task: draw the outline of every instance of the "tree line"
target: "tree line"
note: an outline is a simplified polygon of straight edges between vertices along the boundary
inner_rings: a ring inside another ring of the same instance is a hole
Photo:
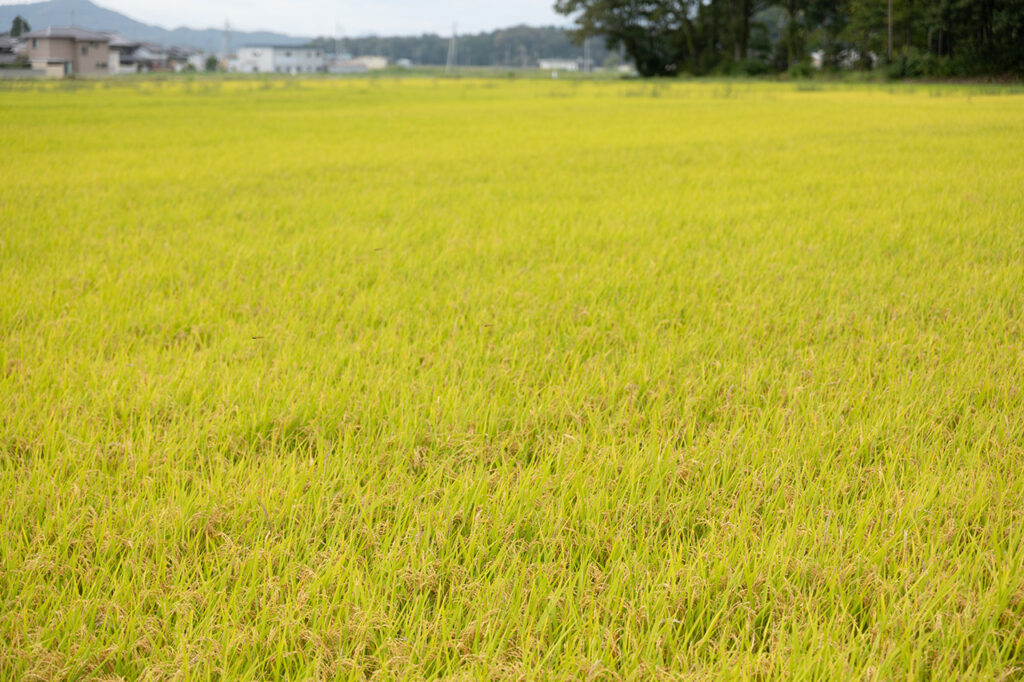
[[[575,20],[574,39],[601,36],[609,48],[623,47],[643,76],[665,76],[685,72],[695,74],[722,72],[809,71],[812,65],[827,69],[856,68],[886,68],[892,76],[959,76],[1024,74],[1024,0],[775,0],[556,0],[555,10]]]
[[[495,31],[457,36],[457,60],[459,65],[470,66],[527,67],[536,65],[538,59],[551,58],[577,59],[583,56],[583,46],[571,38],[563,28],[517,26]],[[357,55],[381,55],[393,60],[408,59],[417,64],[432,65],[446,65],[451,36],[426,34],[418,36],[380,37],[375,36],[339,39],[319,37],[314,43],[330,52],[345,52]],[[597,65],[616,60],[619,53],[608,51],[602,39],[590,40],[589,50],[591,58]]]

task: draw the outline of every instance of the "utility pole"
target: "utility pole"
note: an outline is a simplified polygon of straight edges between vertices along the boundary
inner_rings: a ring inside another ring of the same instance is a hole
[[[893,57],[894,32],[893,19],[893,0],[888,0],[888,48],[887,52],[889,61],[892,61]]]
[[[457,69],[457,24],[453,24],[453,31],[449,46],[445,74],[454,73]]]
[[[225,68],[226,68],[230,53],[230,25],[228,20],[226,19],[223,36],[223,56]]]

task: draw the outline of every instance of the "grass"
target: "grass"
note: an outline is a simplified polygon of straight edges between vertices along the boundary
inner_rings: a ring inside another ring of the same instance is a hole
[[[984,88],[765,84],[354,79],[350,80],[2,83],[0,241],[0,679],[483,679],[1020,679],[1024,674],[1024,394],[1024,118],[1020,93]]]

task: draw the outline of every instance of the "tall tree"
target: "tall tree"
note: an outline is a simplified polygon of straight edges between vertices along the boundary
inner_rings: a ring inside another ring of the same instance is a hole
[[[733,60],[738,61],[747,59],[749,55],[748,51],[750,31],[750,22],[755,10],[754,0],[726,0],[730,22],[730,26],[732,34],[733,52]]]
[[[783,36],[786,60],[785,64],[786,68],[791,68],[803,58],[803,28],[802,24],[805,17],[806,4],[805,0],[785,0],[786,24]]]
[[[31,31],[31,27],[27,21],[19,15],[14,18],[11,25],[10,34],[11,37],[17,37],[23,34]]]
[[[556,0],[555,9],[560,13],[574,18],[577,27],[572,33],[575,40],[580,41],[592,36],[602,36],[610,49],[621,45],[634,61],[639,72],[645,76],[658,76],[673,75],[686,65],[695,65],[697,57],[695,29],[692,17],[696,8],[696,0]]]
[[[804,8],[807,30],[805,47],[811,50],[820,51],[822,55],[822,66],[831,70],[839,69],[845,43],[840,38],[844,33],[848,19],[847,0],[807,0],[805,10]]]

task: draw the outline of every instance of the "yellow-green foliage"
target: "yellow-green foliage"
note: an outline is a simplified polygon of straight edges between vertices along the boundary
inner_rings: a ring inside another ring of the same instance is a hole
[[[0,677],[6,679],[117,678],[581,678],[1016,679],[1024,672],[1024,102],[1019,94],[949,88],[796,87],[792,84],[364,80],[36,83],[2,85],[0,221]]]

